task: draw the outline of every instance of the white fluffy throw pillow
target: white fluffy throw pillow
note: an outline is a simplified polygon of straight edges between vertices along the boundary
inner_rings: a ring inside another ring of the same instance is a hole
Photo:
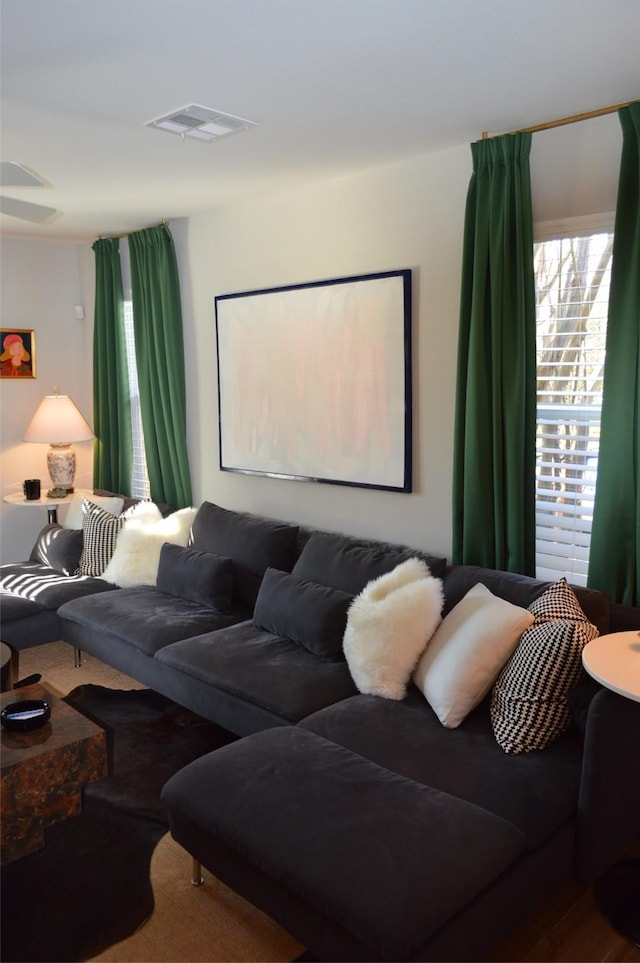
[[[139,503],[128,518],[119,534],[114,552],[109,564],[103,573],[102,578],[123,588],[144,585],[154,586],[156,583],[160,554],[163,544],[167,542],[183,546],[187,545],[196,508],[187,508],[179,510],[164,518],[154,503]]]
[[[441,620],[443,601],[442,580],[433,578],[427,565],[417,558],[411,558],[397,566],[391,572],[371,581],[354,600],[349,609],[343,644],[344,653],[353,679],[360,692],[395,700],[403,700],[411,673],[418,659]]]

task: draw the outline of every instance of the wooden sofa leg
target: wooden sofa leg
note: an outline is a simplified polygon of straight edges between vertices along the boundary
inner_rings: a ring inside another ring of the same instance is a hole
[[[196,859],[192,857],[192,873],[191,884],[193,887],[203,885],[204,881],[201,868],[201,863]]]

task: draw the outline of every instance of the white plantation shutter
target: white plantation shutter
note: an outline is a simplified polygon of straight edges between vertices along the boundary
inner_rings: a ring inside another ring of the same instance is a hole
[[[537,314],[536,557],[536,570],[539,578],[554,580],[565,573],[574,584],[586,585],[589,549],[598,458],[607,313],[611,267],[612,233],[601,232],[593,234],[556,238],[536,243],[534,253],[536,276]]]

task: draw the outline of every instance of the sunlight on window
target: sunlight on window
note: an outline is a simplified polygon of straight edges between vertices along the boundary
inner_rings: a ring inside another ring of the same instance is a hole
[[[124,308],[124,321],[129,381],[132,431],[132,443],[133,449],[131,491],[132,496],[140,498],[150,498],[150,487],[147,470],[137,373],[133,324],[133,307],[131,301],[125,301]]]

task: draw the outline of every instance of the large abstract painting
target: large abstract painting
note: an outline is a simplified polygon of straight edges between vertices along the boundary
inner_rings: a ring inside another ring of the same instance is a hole
[[[406,492],[411,491],[411,271],[407,269],[220,296],[215,298],[219,403],[220,466],[222,470]]]

